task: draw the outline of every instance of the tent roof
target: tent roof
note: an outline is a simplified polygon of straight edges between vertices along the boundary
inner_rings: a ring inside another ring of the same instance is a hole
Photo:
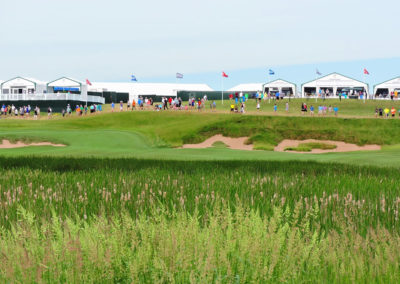
[[[313,80],[302,84],[301,86],[303,87],[304,86],[314,82],[322,81],[326,82],[327,81],[332,80],[331,86],[332,85],[338,85],[337,83],[333,83],[333,82],[341,80],[342,82],[338,84],[345,84],[342,86],[347,86],[354,85],[355,81],[356,82],[359,84],[365,85],[368,89],[369,85],[368,84],[350,77],[346,76],[336,72],[329,74]],[[353,84],[349,84],[349,82],[353,82]]]
[[[46,83],[44,82],[33,78],[23,77],[18,76],[18,77],[13,78],[5,81],[1,83],[2,87],[4,84],[10,83],[14,81],[22,81],[29,82],[35,85],[36,87],[36,84],[42,85],[46,85]]]
[[[47,86],[54,87],[70,87],[79,86],[79,87],[85,84],[84,82],[74,79],[67,77],[62,77],[60,78],[55,80],[48,83],[47,82]]]
[[[294,85],[296,88],[296,84],[288,81],[286,80],[281,79],[277,79],[272,81],[271,81],[264,84],[264,87],[270,85],[280,85],[285,86]]]
[[[263,87],[263,83],[250,83],[246,84],[240,84],[232,88],[231,88],[227,90],[231,92],[238,91],[262,91]]]
[[[396,77],[391,79],[378,84],[374,85],[374,89],[377,88],[386,86],[390,87],[388,86],[395,87],[400,87],[400,76],[398,77]]]

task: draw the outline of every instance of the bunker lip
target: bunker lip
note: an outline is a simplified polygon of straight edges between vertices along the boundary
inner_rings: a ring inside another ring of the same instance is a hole
[[[246,145],[245,143],[248,139],[248,137],[244,137],[236,138],[225,137],[219,134],[209,138],[203,142],[198,144],[185,144],[181,147],[186,149],[190,148],[195,149],[200,149],[213,147],[214,142],[222,142],[227,145],[228,148],[238,150],[253,150],[253,145]]]
[[[369,145],[359,146],[355,144],[347,143],[341,141],[321,140],[310,139],[304,140],[290,140],[286,139],[281,142],[274,149],[274,151],[279,152],[301,153],[304,154],[317,154],[333,152],[342,152],[365,151],[376,151],[381,150],[381,146],[373,144],[374,145]],[[320,149],[313,149],[309,152],[289,151],[285,151],[286,148],[291,147],[298,147],[302,143],[319,143],[332,144],[338,146],[334,149],[330,149],[326,150]]]
[[[2,140],[2,144],[0,144],[0,149],[7,149],[18,148],[34,146],[49,146],[60,147],[64,147],[67,145],[61,144],[56,144],[48,142],[27,143],[26,143],[19,141],[15,143],[12,143],[8,140]]]

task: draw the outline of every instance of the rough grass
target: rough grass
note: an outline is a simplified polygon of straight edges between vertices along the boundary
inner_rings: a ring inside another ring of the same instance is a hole
[[[338,147],[336,145],[319,142],[310,142],[308,143],[301,143],[296,147],[287,147],[283,150],[288,151],[308,152],[310,152],[314,149],[328,150],[335,149]]]
[[[357,282],[398,283],[400,275],[400,228],[398,212],[400,204],[398,169],[386,169],[306,162],[253,162],[249,161],[205,162],[187,162],[123,159],[24,158],[0,158],[0,281],[29,283],[80,282],[140,282],[147,283],[164,282],[195,283],[214,282],[228,283],[237,282]]]

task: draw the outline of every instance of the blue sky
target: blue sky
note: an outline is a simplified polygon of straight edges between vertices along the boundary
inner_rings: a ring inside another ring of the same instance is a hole
[[[366,67],[371,72],[367,82],[373,84],[400,75],[400,51],[399,22],[400,1],[390,0],[373,1],[367,0],[249,0],[245,1],[229,0],[164,0],[132,1],[124,0],[57,0],[2,0],[0,12],[0,79],[4,80],[17,75],[32,77],[44,80],[50,80],[64,75],[82,79],[88,78],[93,81],[128,81],[132,73],[142,82],[175,82],[175,72],[185,73],[184,83],[206,83],[216,89],[220,89],[220,76],[222,69],[231,76],[225,82],[225,89],[240,83],[262,82],[267,80],[266,69],[273,68],[277,77],[300,83],[313,79],[316,67],[325,74],[335,71],[363,80],[362,68]]]

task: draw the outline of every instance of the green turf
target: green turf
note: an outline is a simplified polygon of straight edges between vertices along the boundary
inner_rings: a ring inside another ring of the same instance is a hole
[[[203,112],[168,111],[170,112],[135,111],[137,112],[109,113],[84,117],[59,118],[38,120],[6,119],[0,120],[0,137],[15,139],[21,138],[39,141],[49,141],[66,144],[68,147],[56,148],[48,146],[13,149],[0,149],[0,155],[12,156],[20,155],[82,156],[110,157],[131,157],[151,159],[206,160],[312,160],[322,162],[338,162],[387,166],[398,166],[400,162],[400,153],[398,145],[400,141],[400,121],[392,119],[325,118],[245,115]],[[271,150],[281,139],[304,139],[309,138],[345,141],[362,145],[373,143],[385,145],[382,151],[370,152],[336,153],[303,155],[291,153],[278,153],[270,151],[243,151],[220,148],[198,149],[182,149],[172,148],[186,143],[200,142],[213,135],[219,133],[234,137],[249,136],[256,149]]]

